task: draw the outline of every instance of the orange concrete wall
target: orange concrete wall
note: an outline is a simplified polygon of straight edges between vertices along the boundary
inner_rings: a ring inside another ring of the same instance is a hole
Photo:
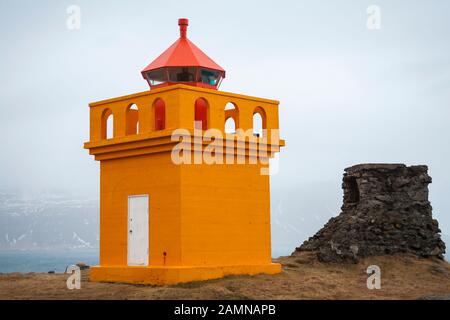
[[[180,167],[173,165],[170,159],[170,153],[158,153],[149,155],[101,161],[100,190],[100,265],[104,266],[115,265],[127,266],[127,215],[128,195],[149,194],[149,203],[150,218],[149,241],[150,265],[164,265],[163,252],[166,252],[166,265],[180,265]]]
[[[155,266],[164,265],[163,252],[167,252],[165,265],[222,265],[271,263],[270,224],[270,203],[269,176],[260,175],[261,165],[240,165],[173,165],[170,158],[170,153],[159,153],[149,155],[101,161],[101,171],[100,266],[127,265],[127,199],[128,195],[148,194],[150,199],[150,255],[149,264]]]
[[[138,126],[139,118],[139,112],[138,110],[134,110],[130,109],[126,112],[128,112],[126,121],[127,119],[126,128],[126,135],[128,135],[137,134],[139,130]]]
[[[241,164],[243,165],[206,165],[183,165],[181,172],[181,231],[182,265],[222,265],[271,263],[270,221],[270,205],[269,176],[260,174],[260,165]]]

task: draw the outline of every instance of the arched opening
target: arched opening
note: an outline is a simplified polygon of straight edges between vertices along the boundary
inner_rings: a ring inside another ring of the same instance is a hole
[[[107,130],[106,139],[110,139],[114,137],[114,117],[112,113],[108,118],[107,121]]]
[[[204,98],[200,98],[195,101],[195,128],[201,130],[207,130],[208,128],[208,103]]]
[[[239,125],[239,113],[237,108],[235,104],[234,104],[230,102],[226,104],[225,109],[225,133],[235,133]]]
[[[135,104],[131,104],[127,109],[126,114],[126,133],[127,135],[131,135],[138,134],[139,132],[139,115],[138,108]]]
[[[234,120],[233,117],[229,117],[225,122],[225,133],[231,134],[236,133],[236,125]]]
[[[346,177],[344,180],[344,185],[345,197],[344,201],[345,203],[354,204],[359,202],[360,198],[359,188],[357,182],[356,177]]]
[[[154,108],[154,113],[155,125],[154,123],[155,130],[161,130],[165,129],[165,102],[161,98],[157,98],[159,99],[156,99],[153,106]]]
[[[111,110],[110,109],[106,109],[102,111],[101,122],[101,139],[109,139],[113,137],[114,124],[113,123],[113,115]]]
[[[253,135],[259,137],[263,137],[264,135],[264,131],[267,129],[266,124],[266,116],[265,111],[261,107],[257,107],[254,111],[253,116]]]

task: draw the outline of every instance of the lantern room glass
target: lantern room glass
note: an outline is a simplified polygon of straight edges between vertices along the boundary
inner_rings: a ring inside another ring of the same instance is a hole
[[[151,86],[156,85],[158,85],[167,82],[167,75],[166,68],[161,68],[159,69],[158,69],[147,72],[147,79],[149,83]]]
[[[200,73],[201,77],[201,82],[209,85],[216,86],[217,86],[219,82],[221,77],[221,73],[215,70],[207,69],[202,68]]]
[[[151,86],[155,86],[160,85],[166,83],[201,83],[210,86],[214,87],[218,87],[223,76],[223,73],[215,70],[198,67],[165,67],[150,71],[146,73],[147,80]]]
[[[197,68],[193,67],[169,67],[168,69],[169,77],[169,81],[172,82],[197,82]]]

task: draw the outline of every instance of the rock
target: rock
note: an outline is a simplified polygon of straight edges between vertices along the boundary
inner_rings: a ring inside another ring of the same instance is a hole
[[[357,256],[359,250],[359,247],[356,245],[351,245],[350,248],[351,252],[353,253],[354,257],[358,257]]]
[[[77,266],[81,269],[79,270],[85,270],[90,268],[90,266],[82,262],[79,262],[75,265]]]
[[[428,166],[407,166],[403,164],[360,164],[346,169],[343,178],[343,200],[342,211],[340,215],[329,220],[324,227],[302,244],[296,251],[309,251],[315,253],[320,261],[327,262],[357,262],[359,258],[377,255],[400,253],[412,253],[420,257],[428,257],[432,256],[443,259],[445,251],[445,245],[441,238],[437,220],[432,218],[432,208],[428,198],[428,185],[432,180],[428,173]]]
[[[430,253],[431,256],[439,256],[440,252],[441,254],[441,249],[439,247],[435,247]]]

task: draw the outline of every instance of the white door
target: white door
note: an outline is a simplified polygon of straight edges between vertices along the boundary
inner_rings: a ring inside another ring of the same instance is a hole
[[[148,195],[136,195],[128,197],[128,265],[133,265],[144,266],[148,265],[149,255],[149,200]]]

